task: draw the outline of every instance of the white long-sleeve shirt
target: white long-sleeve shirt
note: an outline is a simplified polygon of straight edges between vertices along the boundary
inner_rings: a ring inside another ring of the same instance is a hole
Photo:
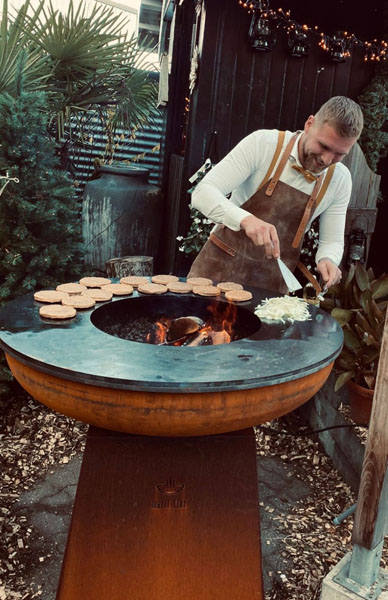
[[[250,213],[240,207],[257,191],[268,170],[275,152],[278,136],[278,130],[258,130],[247,136],[228,153],[198,184],[192,194],[192,205],[213,222],[222,224],[235,231],[240,230],[240,221]],[[320,215],[319,230],[319,244],[316,256],[316,262],[323,258],[330,258],[336,265],[340,263],[343,254],[346,213],[350,198],[352,185],[350,171],[341,163],[337,163],[333,176],[326,192],[306,227],[306,231],[310,228],[312,220]],[[281,181],[307,194],[311,195],[315,182],[309,183],[303,175],[291,168],[293,163],[300,165],[298,155],[298,137],[280,177]],[[278,162],[286,145],[294,133],[287,131]],[[231,193],[230,198],[225,197]]]

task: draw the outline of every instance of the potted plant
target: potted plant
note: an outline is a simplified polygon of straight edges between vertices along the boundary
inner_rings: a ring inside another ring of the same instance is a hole
[[[343,329],[344,337],[344,343],[343,348],[335,364],[335,370],[338,375],[334,390],[338,391],[343,385],[348,384],[351,415],[353,420],[361,424],[367,424],[369,420],[376,378],[387,307],[388,285],[388,275],[384,274],[376,279],[372,268],[367,269],[362,263],[358,262],[352,264],[340,283],[330,289],[327,297],[320,306],[326,310],[337,320]]]

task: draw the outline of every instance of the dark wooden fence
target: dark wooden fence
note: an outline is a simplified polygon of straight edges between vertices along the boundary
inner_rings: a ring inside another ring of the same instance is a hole
[[[179,95],[174,95],[169,107],[166,147],[165,189],[174,189],[175,209],[177,193],[180,197],[178,218],[173,219],[168,215],[170,203],[167,195],[168,236],[172,239],[185,234],[189,225],[189,211],[188,178],[205,161],[212,133],[217,131],[219,160],[247,134],[259,128],[302,129],[307,117],[312,114],[332,95],[346,95],[356,100],[372,76],[373,64],[363,61],[363,47],[355,46],[349,59],[342,63],[335,63],[318,45],[319,38],[312,36],[309,56],[305,58],[293,58],[288,51],[285,30],[277,31],[277,42],[271,52],[252,51],[248,43],[248,32],[251,15],[235,0],[204,0],[199,17],[194,8],[195,3],[185,2],[177,10],[171,82],[180,89]],[[196,84],[191,95],[188,90],[190,54],[197,43],[200,56]],[[169,185],[169,161],[171,155],[184,157],[180,182],[175,180],[174,186]],[[189,262],[176,250],[174,259],[169,259],[166,268],[185,274]],[[187,81],[186,88],[181,81]]]

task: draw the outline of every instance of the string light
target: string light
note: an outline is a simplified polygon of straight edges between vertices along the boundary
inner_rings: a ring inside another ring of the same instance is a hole
[[[301,25],[292,19],[290,10],[285,11],[281,8],[274,10],[269,7],[269,0],[238,0],[239,4],[246,8],[252,16],[249,32],[249,38],[251,45],[254,49],[267,51],[272,49],[276,41],[275,29],[283,28],[286,32],[288,39],[288,46],[292,56],[297,57],[304,57],[308,55],[310,45],[308,32],[320,37],[318,45],[323,51],[328,52],[332,60],[336,62],[344,62],[350,57],[353,46],[361,46],[364,50],[364,61],[382,61],[387,59],[388,53],[388,42],[384,40],[361,41],[352,33],[344,31],[337,31],[332,36],[320,31],[317,25],[311,27],[306,24]]]
[[[349,35],[348,32],[339,31],[331,35],[321,34],[321,39],[318,45],[324,50],[328,51],[333,61],[338,62],[343,62],[350,57],[353,44],[355,39],[353,35]]]

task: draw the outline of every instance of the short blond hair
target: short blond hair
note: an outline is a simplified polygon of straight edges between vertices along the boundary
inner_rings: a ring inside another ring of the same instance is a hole
[[[326,101],[316,113],[315,118],[322,124],[326,123],[333,127],[340,136],[350,138],[359,138],[363,128],[364,123],[363,114],[361,108],[356,102],[345,96],[335,96]]]

